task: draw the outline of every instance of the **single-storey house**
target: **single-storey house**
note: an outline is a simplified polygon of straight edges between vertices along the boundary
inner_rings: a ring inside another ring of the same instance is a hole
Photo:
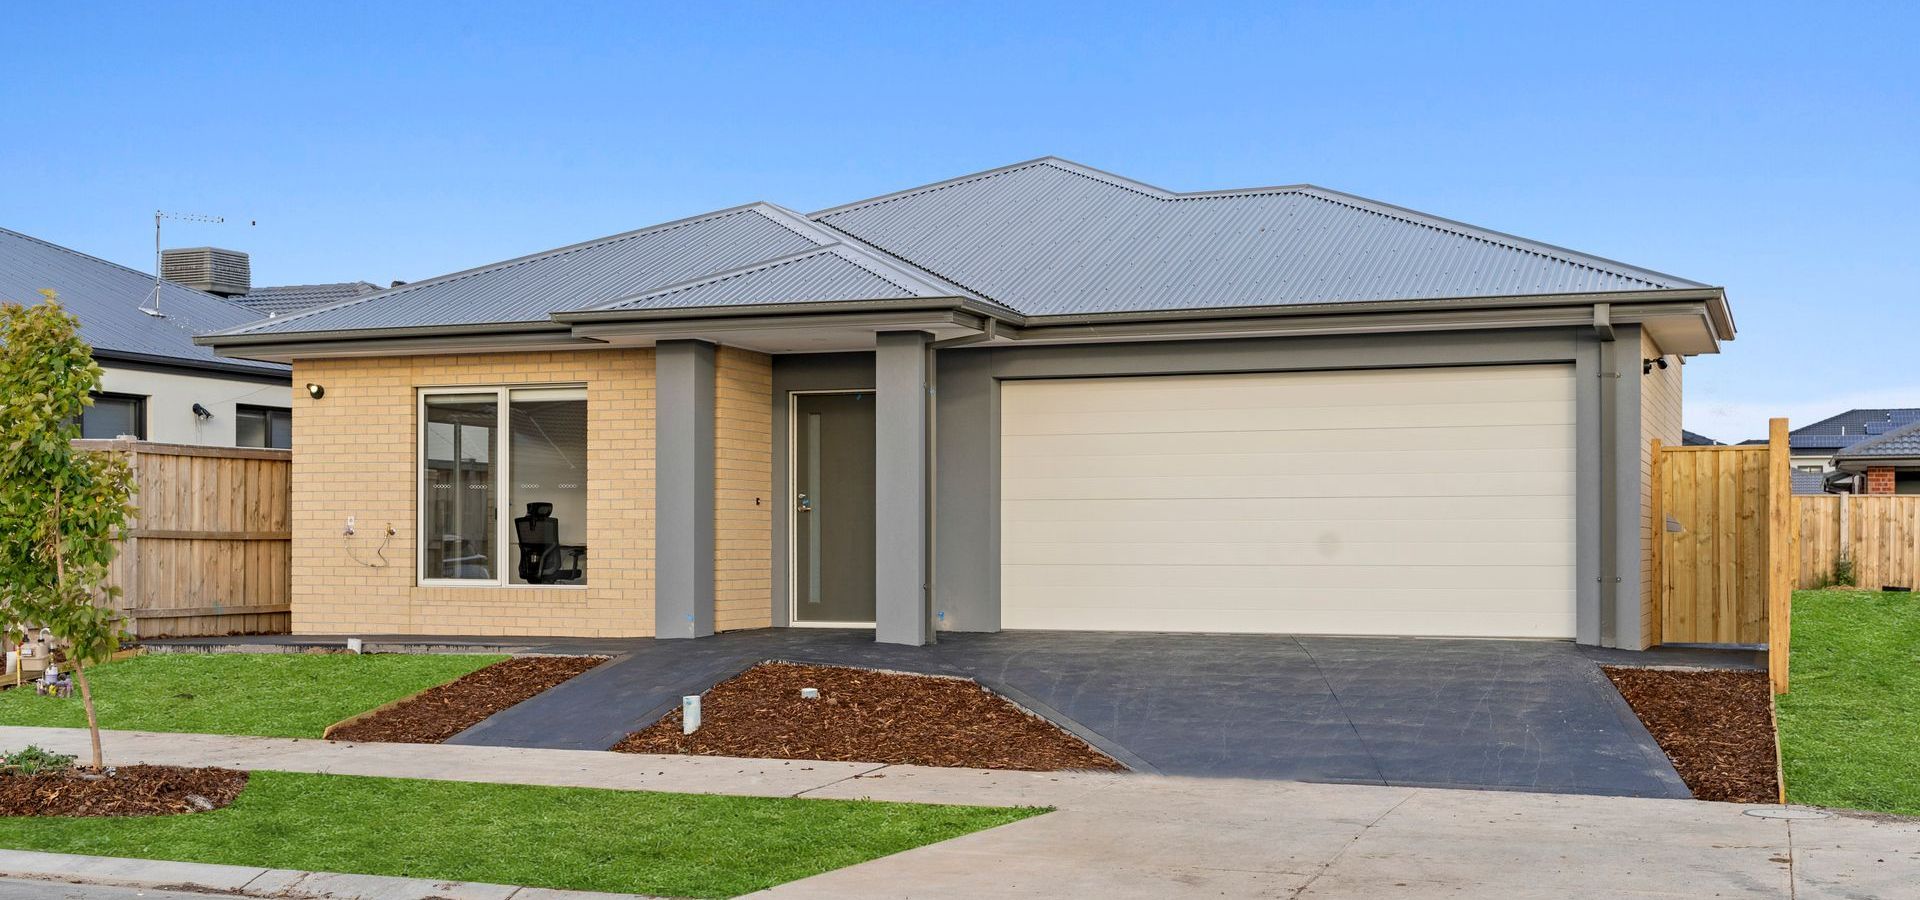
[[[877,640],[919,645],[944,630],[1059,629],[1534,637],[1638,648],[1652,635],[1647,478],[1651,439],[1681,442],[1681,362],[1735,336],[1723,289],[1309,185],[1178,194],[1057,158],[1043,158],[805,214],[763,202],[734,207],[476,268],[199,337],[223,355],[291,363],[296,381],[292,614],[295,631],[692,636],[753,627],[874,627]]]
[[[192,340],[196,333],[237,326],[261,317],[251,310],[211,294],[168,281],[156,284],[154,276],[12,230],[0,228],[0,300],[29,304],[42,302],[44,289],[55,292],[60,303],[79,320],[81,337],[92,346],[94,359],[104,370],[100,389],[80,420],[83,437],[94,438],[129,436],[159,442],[227,446],[286,447],[291,438],[290,370],[282,363],[220,357]]]
[[[1913,495],[1920,494],[1920,420],[1907,424],[1857,442],[1836,453],[1832,459],[1836,473],[1827,477],[1829,481],[1846,480],[1850,492],[1875,495],[1892,494]]]

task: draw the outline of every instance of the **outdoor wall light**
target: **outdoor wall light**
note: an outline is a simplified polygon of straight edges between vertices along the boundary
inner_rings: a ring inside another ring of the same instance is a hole
[[[324,386],[316,383],[306,383],[305,388],[310,397],[315,400],[319,400],[324,396],[325,390]]]
[[[1662,357],[1657,359],[1643,359],[1643,375],[1650,375],[1655,367],[1663,370],[1668,368],[1669,364],[1666,358]]]
[[[192,404],[191,411],[198,419],[203,420],[211,419],[214,414],[200,403],[197,402]]]

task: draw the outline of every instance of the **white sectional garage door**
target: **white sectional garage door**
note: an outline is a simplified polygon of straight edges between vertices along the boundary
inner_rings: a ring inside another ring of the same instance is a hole
[[[1571,366],[1483,367],[1009,381],[1002,388],[1001,533],[1003,626],[1018,629],[1571,637],[1575,627],[1575,401]]]

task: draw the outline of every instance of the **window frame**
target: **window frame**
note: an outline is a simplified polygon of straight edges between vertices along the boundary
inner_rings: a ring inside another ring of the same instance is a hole
[[[268,443],[255,449],[291,449],[292,423],[292,409],[288,407],[280,407],[251,404],[236,404],[235,409],[236,428],[235,433],[235,446],[253,446],[239,444],[238,420],[241,415],[249,413],[260,413],[266,416],[264,434]],[[289,438],[289,446],[285,448],[278,448],[271,445],[272,433],[272,417],[276,414],[285,415]]]
[[[588,384],[581,382],[530,383],[469,385],[437,385],[416,388],[416,432],[414,464],[416,479],[415,522],[415,585],[424,588],[471,588],[484,589],[586,591],[591,584],[514,584],[506,564],[510,556],[512,518],[507,501],[512,483],[511,434],[511,393],[518,390],[568,389],[588,391]],[[494,529],[500,562],[492,579],[435,578],[426,576],[427,452],[427,399],[430,395],[493,394],[496,399],[495,439],[493,449],[498,480]],[[592,489],[592,472],[588,471],[588,491]],[[592,429],[590,404],[587,429]]]
[[[91,391],[90,396],[94,402],[81,411],[79,424],[84,435],[85,426],[84,421],[87,412],[102,399],[121,401],[133,401],[137,428],[134,438],[141,441],[148,441],[149,425],[149,396],[124,392],[104,391]],[[108,439],[117,439],[116,435]]]

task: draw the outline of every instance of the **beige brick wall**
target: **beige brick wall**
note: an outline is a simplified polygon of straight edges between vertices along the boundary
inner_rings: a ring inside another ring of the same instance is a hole
[[[778,505],[772,495],[772,381],[770,356],[722,346],[716,356],[715,461],[715,620],[718,631],[771,626],[771,516]]]
[[[1653,641],[1659,634],[1659,596],[1655,589],[1656,574],[1653,569],[1653,547],[1662,532],[1663,522],[1654,521],[1651,505],[1652,491],[1652,458],[1651,441],[1658,437],[1666,447],[1682,444],[1682,359],[1678,356],[1664,356],[1658,345],[1643,332],[1641,340],[1642,359],[1668,359],[1668,369],[1656,368],[1641,380],[1641,548],[1642,646]]]
[[[641,636],[653,633],[654,549],[654,364],[651,350],[581,351],[296,361],[293,382],[324,384],[326,396],[317,402],[295,391],[293,484],[292,625],[296,633],[384,632],[418,634]],[[415,584],[416,389],[421,387],[514,385],[527,383],[585,383],[588,390],[588,505],[589,585],[584,588],[499,587],[423,588]],[[373,563],[382,530],[390,522],[396,533],[384,548],[385,567],[368,567],[354,558]],[[348,539],[340,533],[348,515],[357,516],[358,536]]]

